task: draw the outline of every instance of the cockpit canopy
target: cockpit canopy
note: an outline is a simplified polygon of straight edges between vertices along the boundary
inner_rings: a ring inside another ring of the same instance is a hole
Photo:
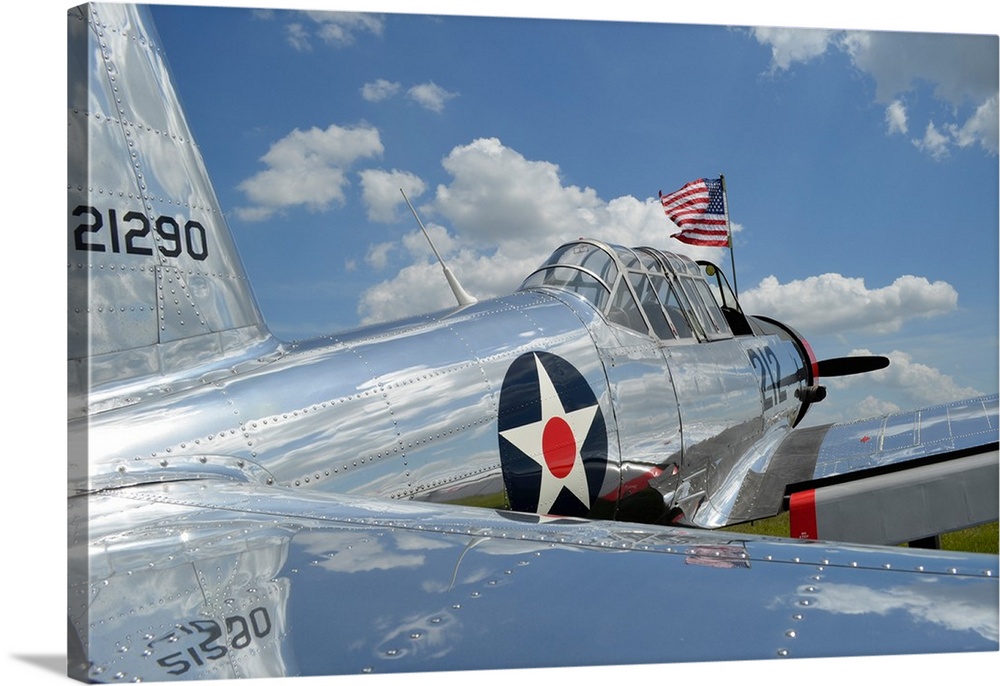
[[[562,245],[522,283],[520,289],[554,288],[575,293],[589,301],[609,322],[664,340],[715,340],[732,337],[734,332],[723,309],[735,311],[741,323],[746,321],[721,272],[709,262],[697,263],[685,256],[646,247],[629,248],[587,239]],[[737,334],[744,327],[737,324]],[[712,280],[711,287],[705,276]]]

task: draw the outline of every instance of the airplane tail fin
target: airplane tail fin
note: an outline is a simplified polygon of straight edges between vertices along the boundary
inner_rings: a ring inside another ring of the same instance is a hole
[[[126,5],[91,3],[68,10],[68,355],[70,396],[87,397],[108,388],[120,389],[154,378],[175,377],[225,360],[228,364],[278,347],[264,323],[199,151],[186,122],[147,8]]]

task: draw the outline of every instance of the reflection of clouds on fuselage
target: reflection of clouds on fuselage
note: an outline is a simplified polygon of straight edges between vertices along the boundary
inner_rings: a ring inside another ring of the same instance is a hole
[[[425,551],[437,548],[448,548],[450,544],[413,534],[398,533],[392,537],[397,551],[388,550],[382,539],[376,537],[369,533],[347,533],[332,535],[328,532],[313,534],[298,534],[295,542],[302,545],[307,553],[320,558],[316,564],[329,571],[348,573],[405,568],[417,568],[424,564],[425,556],[416,552],[405,553],[400,551]]]
[[[952,631],[972,631],[991,641],[998,640],[996,594],[982,587],[978,587],[982,592],[981,602],[971,602],[967,590],[955,590],[953,602],[944,603],[941,599],[941,589],[935,587],[934,594],[926,593],[935,585],[936,580],[921,577],[920,582],[905,586],[894,586],[882,589],[850,584],[829,583],[799,588],[798,593],[815,598],[812,609],[847,615],[876,614],[882,616],[899,611],[908,613],[914,620],[936,624]]]
[[[235,323],[225,302],[223,294],[219,293],[212,281],[203,276],[196,275],[187,278],[187,285],[193,303],[200,312],[204,321],[210,322],[213,327],[221,327],[221,330],[227,330],[234,327]]]
[[[418,617],[407,618],[400,626],[392,628],[374,649],[375,655],[385,660],[393,660],[405,657],[413,657],[420,653],[427,652],[426,658],[432,660],[442,657],[452,650],[454,641],[452,637],[461,630],[462,624],[453,612],[445,610],[440,612],[426,614]]]

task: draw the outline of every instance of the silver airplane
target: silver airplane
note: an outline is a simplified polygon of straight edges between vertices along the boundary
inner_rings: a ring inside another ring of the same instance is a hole
[[[509,296],[294,344],[275,339],[263,320],[189,128],[146,7],[88,4],[69,10],[68,356],[69,440],[69,674],[90,682],[340,674],[998,650],[998,568],[996,556],[886,546],[997,519],[998,400],[992,396],[848,424],[796,428],[811,405],[824,399],[821,378],[879,369],[884,357],[817,360],[803,336],[771,318],[745,315],[717,266],[651,247],[628,248],[588,239],[561,246]],[[782,512],[792,510],[792,539],[766,538],[709,530]]]

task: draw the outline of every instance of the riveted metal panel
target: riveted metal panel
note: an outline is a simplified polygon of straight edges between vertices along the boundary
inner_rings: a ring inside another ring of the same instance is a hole
[[[84,547],[89,571],[70,591],[70,627],[89,638],[81,676],[92,679],[160,681],[166,679],[345,674],[871,655],[997,650],[997,564],[994,556],[783,540],[644,525],[496,513],[485,510],[295,493],[224,482],[155,485],[92,498],[93,532],[70,529],[70,546]],[[668,579],[684,593],[660,593],[661,579]],[[210,494],[215,506],[198,506]]]
[[[828,540],[847,540],[863,543],[894,545],[971,527],[998,520],[998,468],[997,455],[995,451],[815,489],[813,501],[817,537]]]
[[[268,337],[200,155],[187,126],[154,30],[144,9],[127,5],[86,5],[70,10],[68,18],[71,56],[68,167],[69,359],[78,361],[109,354],[124,354],[116,378],[101,370],[93,381],[98,385],[180,370],[192,362],[179,348],[161,347],[152,354],[130,354],[137,350],[187,338],[240,329],[255,331],[255,343]],[[71,371],[70,382],[91,383],[88,373]]]
[[[998,421],[998,395],[947,403],[915,411],[901,412],[867,420],[833,425],[820,446],[814,477],[818,479],[864,470],[884,467],[906,461],[974,448],[987,443],[996,442],[1000,425]]]

